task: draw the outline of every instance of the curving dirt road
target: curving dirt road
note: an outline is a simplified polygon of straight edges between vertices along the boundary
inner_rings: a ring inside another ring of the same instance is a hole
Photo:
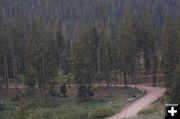
[[[138,112],[146,107],[148,107],[151,103],[155,101],[162,96],[163,96],[163,95],[165,92],[165,88],[155,87],[150,86],[146,85],[137,85],[137,88],[141,90],[145,90],[147,93],[147,94],[133,103],[126,107],[120,112],[113,116],[109,118],[106,119],[117,119],[128,118],[136,116]],[[134,85],[129,85],[132,87],[134,87]]]

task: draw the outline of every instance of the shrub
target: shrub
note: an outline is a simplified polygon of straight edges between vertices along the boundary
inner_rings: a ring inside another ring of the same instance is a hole
[[[87,90],[85,85],[80,85],[78,88],[78,93],[77,98],[81,101],[86,101],[87,99]]]
[[[49,93],[52,97],[56,97],[58,95],[58,91],[55,89],[57,88],[51,87],[49,91]]]
[[[67,90],[66,84],[63,84],[62,86],[61,84],[60,91],[65,97]]]
[[[93,97],[94,95],[94,94],[93,90],[89,89],[88,90],[88,96]]]
[[[88,98],[88,96],[91,97],[95,96],[94,95],[94,93],[92,89],[90,88],[92,87],[87,87],[84,85],[80,85],[78,89],[78,96],[77,96],[80,100],[81,101],[86,101]]]

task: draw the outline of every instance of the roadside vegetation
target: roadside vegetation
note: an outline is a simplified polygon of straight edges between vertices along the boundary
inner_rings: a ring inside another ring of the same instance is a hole
[[[133,102],[135,100],[141,97],[144,94],[140,91],[132,88],[116,87],[112,87],[106,88],[108,87],[95,88],[95,93],[94,97],[85,102],[81,102],[76,96],[78,92],[78,88],[76,87],[71,87],[71,88],[67,90],[66,96],[64,96],[64,94],[59,95],[56,97],[52,97],[51,94],[48,94],[46,103],[44,104],[43,100],[39,97],[37,93],[33,95],[33,99],[31,96],[27,97],[23,97],[23,92],[28,89],[19,89],[20,94],[19,92],[17,95],[14,89],[9,89],[9,96],[6,95],[6,90],[1,91],[0,93],[1,95],[0,100],[1,98],[0,111],[1,119],[56,119],[100,119],[111,116],[112,115],[120,111],[122,107]],[[25,95],[27,95],[26,92]]]

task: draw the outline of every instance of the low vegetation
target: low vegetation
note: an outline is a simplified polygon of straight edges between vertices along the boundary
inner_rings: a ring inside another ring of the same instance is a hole
[[[145,110],[141,110],[141,111],[137,113],[140,115],[147,115],[157,112],[159,110],[153,109],[143,109]]]
[[[133,102],[133,100],[129,101],[127,100],[133,98],[134,100],[138,98],[144,94],[141,91],[131,88],[109,87],[93,88],[94,92],[94,96],[88,100],[84,102],[80,101],[77,97],[78,91],[78,87],[72,87],[67,89],[67,93],[65,94],[68,96],[64,96],[64,93],[61,94],[54,97],[51,94],[47,95],[45,105],[44,103],[40,97],[38,95],[36,90],[36,92],[33,97],[27,96],[32,94],[24,91],[28,90],[28,88],[24,89],[19,89],[19,93],[15,95],[15,91],[13,89],[9,89],[9,96],[5,95],[8,92],[4,92],[7,90],[3,90],[0,94],[1,94],[0,101],[1,99],[0,109],[1,119],[56,119],[100,119],[111,116],[112,115],[120,111],[121,108],[126,104]],[[25,95],[23,98],[23,92],[25,92],[26,97]],[[54,88],[57,90],[59,87]],[[61,92],[61,90],[58,91]]]

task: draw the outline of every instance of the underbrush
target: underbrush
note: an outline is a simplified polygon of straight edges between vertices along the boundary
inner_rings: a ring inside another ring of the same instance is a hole
[[[11,112],[9,119],[101,119],[110,116],[114,114],[114,112],[113,108],[109,107],[110,106],[98,107],[94,109],[92,108],[84,108],[77,106],[75,107],[64,107],[55,109],[53,108],[44,109],[40,108],[35,110],[23,110]]]
[[[74,88],[68,89],[67,95],[68,93],[68,96],[58,96],[54,97],[48,96],[46,98],[46,103],[43,102],[43,98],[42,98],[38,95],[37,90],[33,97],[24,95],[18,95],[18,99],[20,96],[20,100],[13,100],[12,102],[12,98],[15,99],[16,95],[10,96],[12,95],[1,97],[0,99],[3,103],[0,107],[0,119],[102,119],[110,116],[120,111],[122,107],[126,105],[127,104],[131,103],[143,95],[143,93],[137,90],[131,88],[123,89],[125,88],[113,87],[107,88],[105,87],[97,89],[97,90],[94,97],[90,100],[83,102],[78,101],[76,96],[77,92],[77,89],[73,87]],[[30,93],[25,93],[28,94]]]

